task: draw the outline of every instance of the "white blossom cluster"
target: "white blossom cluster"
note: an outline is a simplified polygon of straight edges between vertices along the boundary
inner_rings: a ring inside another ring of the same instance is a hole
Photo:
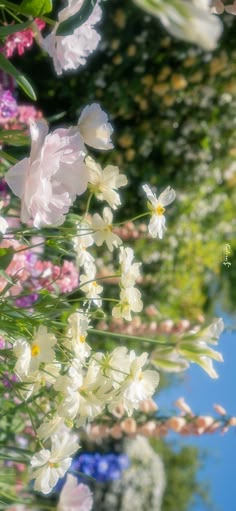
[[[125,347],[117,347],[111,353],[93,352],[87,341],[90,319],[83,311],[79,310],[68,317],[68,328],[62,340],[58,341],[54,335],[48,332],[46,327],[40,326],[30,343],[27,339],[20,339],[16,341],[13,349],[16,359],[15,372],[26,390],[22,390],[22,396],[27,400],[30,396],[34,396],[41,389],[45,389],[44,398],[48,396],[48,406],[44,401],[45,417],[36,432],[43,448],[33,456],[31,463],[33,470],[32,478],[36,479],[33,488],[46,494],[50,492],[57,482],[67,472],[72,460],[72,456],[78,449],[77,435],[70,430],[68,426],[80,427],[93,420],[107,409],[111,412],[118,406],[122,406],[129,416],[137,409],[142,401],[152,397],[159,382],[159,376],[156,370],[144,369],[148,356],[147,352],[137,356],[134,351],[130,351]],[[57,355],[63,351],[69,357],[69,361],[60,363]],[[49,397],[53,391],[53,407]]]

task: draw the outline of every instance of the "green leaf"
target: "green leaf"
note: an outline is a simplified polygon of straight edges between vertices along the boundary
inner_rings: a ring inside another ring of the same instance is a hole
[[[26,14],[29,14],[35,17],[39,17],[43,15],[52,11],[52,0],[23,0],[23,1],[20,6],[21,10],[24,10]]]
[[[15,252],[12,246],[7,248],[0,248],[0,268],[1,270],[5,270],[8,267],[12,260]]]
[[[72,34],[74,30],[80,26],[88,19],[92,12],[97,2],[97,0],[85,0],[82,6],[78,12],[72,16],[61,23],[59,25],[57,30],[56,35],[68,35]]]
[[[0,159],[3,159],[13,164],[17,163],[18,160],[14,157],[11,155],[10,155],[4,151],[0,150]]]
[[[15,146],[22,146],[29,145],[30,141],[29,137],[24,134],[23,134],[21,130],[0,130],[0,143],[3,144]]]
[[[34,90],[32,86],[26,77],[19,71],[13,65],[4,55],[0,53],[0,67],[1,69],[15,78],[18,84],[31,99],[35,101],[37,98]]]
[[[0,38],[3,37],[5,37],[16,32],[19,32],[27,28],[32,24],[32,20],[28,20],[28,21],[12,25],[2,26],[0,28]]]

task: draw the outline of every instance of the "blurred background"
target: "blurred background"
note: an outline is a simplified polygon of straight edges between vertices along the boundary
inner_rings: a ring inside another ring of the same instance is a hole
[[[147,240],[146,226],[128,222],[116,231],[135,251],[136,259],[143,262],[140,285],[145,305],[142,317],[134,317],[131,324],[113,321],[108,327],[116,331],[156,337],[180,334],[210,322],[215,317],[223,317],[226,329],[221,338],[219,348],[225,359],[224,364],[216,364],[219,380],[211,380],[197,365],[184,373],[162,375],[161,388],[156,397],[156,402],[163,415],[173,407],[173,402],[180,396],[184,396],[196,414],[211,415],[213,403],[221,403],[231,415],[236,414],[235,391],[235,375],[236,239],[235,235],[236,173],[236,48],[235,16],[223,14],[224,32],[216,50],[208,52],[170,37],[159,22],[127,0],[110,0],[103,5],[103,17],[99,29],[101,41],[98,49],[76,73],[69,73],[57,80],[50,61],[33,48],[29,49],[24,59],[15,56],[12,61],[37,84],[38,107],[51,126],[70,125],[76,123],[85,104],[98,102],[107,113],[114,128],[114,150],[103,155],[95,155],[101,164],[116,164],[128,178],[130,184],[122,193],[123,206],[117,214],[117,221],[133,217],[146,209],[141,185],[148,183],[157,194],[169,185],[176,190],[177,200],[168,208],[167,231],[163,240]],[[234,482],[236,441],[234,431],[230,431],[225,435],[219,434],[180,438],[173,434],[151,441],[141,439],[128,443],[124,440],[112,440],[91,446],[85,443],[83,450],[107,455],[111,452],[127,455],[132,462],[127,470],[125,462],[117,480],[107,460],[108,475],[93,485],[96,510],[126,511],[132,505],[138,511],[203,511],[209,509],[221,511],[234,509],[236,502],[236,491]],[[104,277],[112,265],[112,255],[108,253],[101,260],[99,274]],[[230,247],[230,266],[224,265],[226,245]],[[106,293],[112,295],[113,287],[106,282]],[[83,205],[80,198],[74,207],[77,212]],[[112,344],[107,334],[103,345]],[[17,147],[15,155],[20,156],[22,149]],[[104,321],[99,325],[105,330],[108,326]],[[26,102],[19,92],[18,101]],[[54,2],[56,12],[61,2]]]

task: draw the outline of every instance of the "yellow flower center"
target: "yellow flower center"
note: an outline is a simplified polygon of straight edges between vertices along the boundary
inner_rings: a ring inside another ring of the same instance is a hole
[[[31,347],[31,351],[32,357],[35,357],[39,355],[40,353],[40,349],[39,345],[35,344]]]
[[[165,208],[161,205],[157,205],[155,209],[156,214],[160,216],[162,216],[165,211]]]
[[[98,285],[96,281],[93,281],[92,284],[94,287],[97,287]]]
[[[79,340],[82,344],[83,343],[85,342],[85,336],[84,335],[80,335]]]

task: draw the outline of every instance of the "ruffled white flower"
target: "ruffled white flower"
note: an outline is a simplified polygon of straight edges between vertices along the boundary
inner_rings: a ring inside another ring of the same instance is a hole
[[[72,70],[76,69],[82,65],[85,65],[88,57],[97,47],[100,40],[100,36],[95,30],[94,26],[101,18],[102,12],[100,7],[97,2],[89,18],[79,27],[75,29],[71,35],[62,36],[56,35],[59,25],[64,21],[80,10],[83,4],[83,0],[68,0],[68,6],[59,13],[58,18],[58,23],[56,23],[52,32],[45,39],[41,38],[39,41],[43,49],[52,57],[55,69],[57,74],[61,75],[64,70]]]
[[[210,0],[176,0],[173,2],[167,2],[164,0],[152,0],[152,2],[145,0],[134,0],[135,3],[151,14],[158,17],[169,33],[178,38],[198,45],[207,50],[213,50],[216,46],[223,29],[223,26],[220,20],[210,12]]]
[[[95,242],[97,246],[101,246],[105,242],[109,250],[112,251],[114,247],[117,247],[123,243],[119,236],[112,232],[112,225],[113,217],[111,209],[106,206],[103,211],[103,218],[97,213],[94,214],[91,220],[91,228],[95,231],[92,235]]]
[[[95,258],[87,250],[87,248],[93,245],[94,241],[93,236],[85,231],[90,231],[91,229],[88,224],[84,223],[78,224],[77,235],[73,240],[73,244],[76,255],[76,261],[79,267],[84,267],[85,272],[89,274],[95,267]]]
[[[123,186],[124,186],[128,183],[126,176],[123,174],[119,174],[119,168],[115,166],[109,165],[103,169],[98,163],[89,156],[84,160],[88,168],[89,174],[89,188],[95,195],[98,200],[105,200],[109,205],[112,209],[116,209],[121,204],[120,197],[116,190]]]
[[[121,290],[120,297],[120,301],[112,310],[112,316],[116,318],[122,318],[128,320],[126,321],[131,321],[132,317],[130,312],[141,312],[143,307],[143,303],[141,299],[141,294],[139,290],[134,287],[128,287],[130,288],[125,288]]]
[[[151,190],[148,185],[143,185],[143,189],[145,192],[149,201],[149,206],[152,215],[148,228],[150,235],[155,239],[158,235],[161,240],[164,232],[166,229],[165,222],[166,222],[164,214],[165,210],[165,206],[169,205],[175,198],[176,195],[174,190],[169,186],[162,192],[158,198],[156,196]]]
[[[96,281],[95,277],[96,271],[96,270],[95,266],[89,274],[85,273],[80,276],[80,283],[81,291],[85,294],[87,299],[93,301],[97,307],[101,307],[102,303],[102,300],[99,295],[100,295],[103,290],[103,287],[99,285]]]
[[[13,350],[15,355],[18,359],[15,366],[15,371],[20,377],[25,376],[29,376],[34,373],[38,370],[41,363],[45,363],[49,364],[54,361],[55,355],[53,348],[57,341],[56,337],[52,334],[47,332],[47,328],[41,325],[38,329],[31,344],[30,344],[24,339],[17,340],[14,346]]]
[[[61,491],[57,507],[57,511],[92,511],[93,501],[92,494],[88,486],[82,483],[78,483],[77,478],[71,474],[68,474],[64,485]]]
[[[0,231],[2,234],[6,234],[5,233],[8,227],[8,223],[6,219],[4,217],[0,216]],[[0,210],[1,210],[4,204],[3,201],[0,201]]]
[[[134,255],[134,254],[133,250],[129,247],[123,248],[125,247],[121,247],[120,249],[119,260],[121,267],[121,283],[123,288],[133,287],[135,283],[140,276],[140,269],[141,263],[133,263]]]
[[[84,162],[85,150],[83,142],[78,132],[73,134],[70,129],[58,129],[48,135],[48,127],[45,121],[31,121],[30,128],[31,138],[32,142],[30,158],[25,158],[10,169],[6,175],[6,181],[12,190],[21,200],[21,218],[22,222],[27,222],[33,217],[35,227],[38,228],[49,225],[60,225],[65,221],[65,216],[77,195],[81,195],[87,189],[88,176],[88,172]]]
[[[106,113],[102,110],[99,104],[93,103],[94,104],[88,105],[84,108],[78,121],[78,125],[79,131],[84,140],[85,144],[97,149],[102,150],[108,150],[114,147],[111,141],[111,136],[113,132],[113,129],[111,125],[108,121],[108,117]]]
[[[63,477],[70,466],[72,461],[72,456],[79,448],[76,436],[65,430],[62,435],[54,435],[52,438],[52,444],[51,451],[47,449],[43,449],[34,455],[31,461],[31,463],[33,470],[33,479],[35,479],[34,488],[35,490],[46,494],[50,493],[57,483],[59,478]]]

